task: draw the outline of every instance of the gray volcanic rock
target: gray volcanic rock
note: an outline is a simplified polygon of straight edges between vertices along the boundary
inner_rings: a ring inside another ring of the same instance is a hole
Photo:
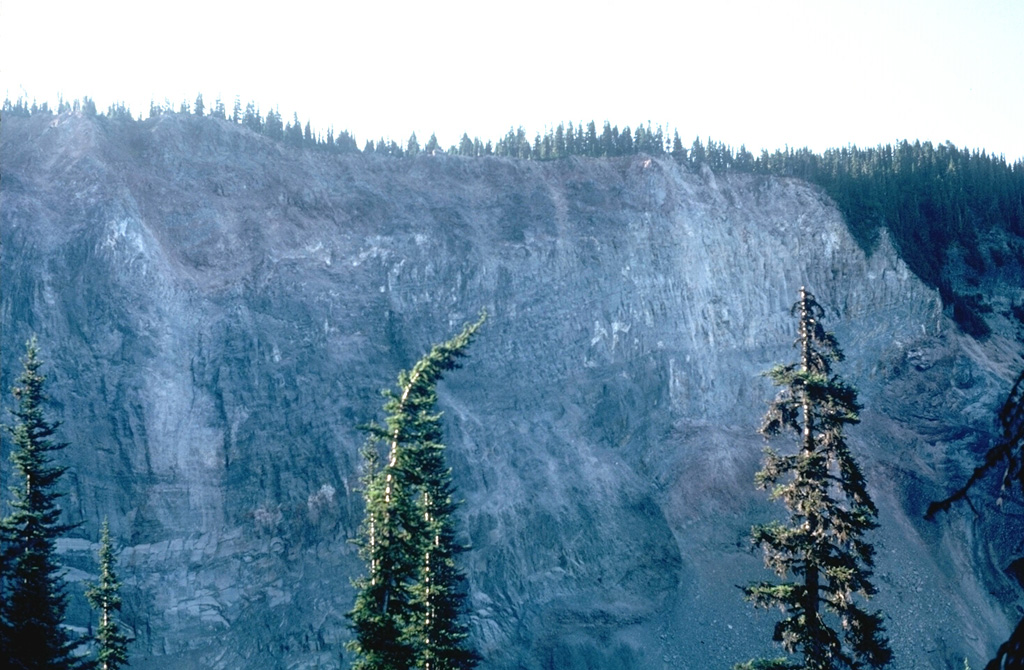
[[[379,416],[379,392],[424,352],[484,309],[491,315],[463,367],[439,387],[463,530],[473,639],[488,670],[724,667],[772,649],[772,614],[754,612],[735,586],[767,575],[747,538],[750,525],[783,515],[752,483],[763,443],[755,431],[772,388],[759,373],[794,356],[795,323],[788,310],[802,284],[816,293],[848,357],[838,371],[861,390],[864,422],[849,434],[881,511],[876,577],[899,668],[979,667],[1009,633],[1022,601],[1019,586],[1005,570],[1020,552],[1020,501],[995,509],[986,493],[932,523],[921,519],[926,505],[963,480],[993,438],[994,414],[1020,364],[1021,345],[1010,322],[992,314],[995,335],[982,344],[958,333],[937,296],[908,271],[884,235],[870,256],[855,244],[834,206],[819,190],[797,180],[688,170],[656,157],[528,162],[493,158],[340,156],[290,149],[223,121],[171,115],[136,123],[66,115],[5,119],[1,133],[3,388],[11,386],[25,338],[38,333],[71,469],[65,479],[67,517],[82,524],[62,545],[73,593],[94,570],[98,525],[107,516],[117,542],[134,668],[347,668],[346,616],[362,566],[351,543],[361,521],[359,425]],[[70,623],[85,629],[90,614],[76,595]],[[1021,301],[1021,287],[1000,283],[996,299]]]

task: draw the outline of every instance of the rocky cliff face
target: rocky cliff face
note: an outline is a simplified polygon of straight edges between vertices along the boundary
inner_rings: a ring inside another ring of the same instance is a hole
[[[763,441],[754,433],[772,388],[758,373],[794,356],[795,323],[788,310],[802,284],[816,293],[848,357],[839,372],[860,388],[864,422],[849,434],[881,510],[876,577],[899,668],[979,667],[1009,631],[1022,598],[1006,568],[1020,551],[1021,507],[1010,500],[1000,514],[981,492],[978,517],[965,506],[931,524],[921,519],[926,504],[963,479],[992,437],[994,412],[1016,373],[1022,348],[996,310],[994,337],[981,344],[959,334],[934,293],[909,272],[884,237],[870,256],[857,247],[828,198],[801,181],[681,170],[673,162],[642,157],[538,163],[438,156],[404,160],[324,155],[287,149],[222,121],[172,116],[132,123],[69,116],[5,120],[1,137],[3,388],[10,388],[25,338],[37,332],[48,367],[55,416],[64,421],[68,517],[85,523],[62,545],[73,593],[94,568],[96,529],[106,515],[118,544],[134,668],[347,668],[345,617],[361,567],[351,542],[361,521],[359,425],[378,416],[381,390],[430,347],[486,308],[491,316],[463,369],[451,374],[439,389],[461,512],[473,636],[487,669],[723,667],[771,650],[772,614],[753,612],[735,586],[766,575],[746,536],[751,524],[782,515],[752,484]],[[993,301],[1021,300],[1021,288],[1002,285]],[[89,613],[76,598],[71,623],[84,627]]]

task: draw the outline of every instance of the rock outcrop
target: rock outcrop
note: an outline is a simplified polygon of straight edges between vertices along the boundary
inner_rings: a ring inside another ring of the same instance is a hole
[[[788,312],[801,284],[813,289],[848,357],[838,371],[860,389],[864,422],[849,434],[881,511],[876,579],[899,669],[980,666],[1013,628],[1021,587],[1006,570],[1020,550],[1020,501],[995,509],[986,496],[931,523],[923,520],[925,506],[962,480],[992,439],[995,412],[1019,366],[1021,346],[1006,323],[984,344],[965,337],[945,315],[939,296],[909,272],[884,235],[870,255],[858,248],[829,198],[800,180],[683,170],[670,160],[646,157],[528,162],[493,158],[336,156],[287,148],[226,122],[173,115],[137,122],[67,116],[4,119],[1,150],[3,388],[10,389],[25,338],[36,332],[46,361],[54,413],[68,442],[67,516],[82,525],[62,545],[73,593],[94,568],[98,525],[107,516],[117,544],[134,668],[347,668],[346,618],[361,565],[351,542],[361,521],[359,426],[380,415],[380,391],[425,351],[485,308],[491,316],[462,368],[439,388],[463,531],[473,636],[486,670],[726,667],[771,649],[772,614],[754,612],[735,586],[766,575],[746,536],[752,524],[782,515],[752,483],[763,443],[755,432],[772,387],[759,373],[794,356],[795,321]],[[70,624],[86,628],[89,613],[76,595]],[[1004,286],[1001,299],[1021,300],[1021,288]]]

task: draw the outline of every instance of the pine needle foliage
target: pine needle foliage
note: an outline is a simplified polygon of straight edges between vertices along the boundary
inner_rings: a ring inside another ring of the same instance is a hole
[[[61,510],[56,501],[63,495],[56,488],[66,468],[55,464],[51,457],[68,445],[54,439],[58,423],[48,421],[44,415],[45,394],[37,343],[34,337],[27,344],[23,370],[13,389],[17,407],[12,411],[16,422],[7,428],[13,443],[11,459],[21,484],[12,487],[11,513],[3,520],[5,566],[3,602],[3,621],[9,659],[8,667],[29,670],[80,668],[83,662],[72,653],[78,642],[71,639],[62,625],[67,610],[60,565],[55,557],[56,539],[73,527],[60,522]]]
[[[436,411],[436,385],[446,372],[455,369],[487,315],[482,314],[478,321],[466,325],[458,335],[434,347],[410,369],[398,375],[398,391],[385,391],[386,424],[369,426],[370,439],[363,453],[366,465],[363,481],[366,514],[360,538],[361,555],[367,564],[368,575],[356,581],[357,598],[350,616],[354,637],[349,647],[357,656],[353,666],[356,670],[462,670],[475,667],[479,657],[467,644],[468,630],[460,620],[465,597],[460,585],[464,579],[454,560],[460,548],[455,539],[454,513],[457,506],[452,497],[451,471],[445,463],[441,414]]]
[[[874,549],[862,536],[876,526],[877,511],[867,491],[864,477],[845,441],[844,429],[859,422],[857,392],[831,371],[832,364],[844,358],[834,337],[820,325],[824,310],[803,286],[792,313],[799,318],[800,363],[776,366],[766,374],[780,389],[764,418],[760,431],[769,440],[787,433],[797,438],[798,450],[784,455],[766,447],[763,469],[755,475],[757,487],[771,491],[771,499],[782,501],[789,513],[788,523],[773,522],[753,528],[752,541],[763,549],[766,566],[787,582],[759,582],[744,588],[747,599],[760,608],[781,610],[785,615],[775,626],[774,637],[789,654],[802,653],[802,663],[787,659],[756,660],[735,667],[816,670],[880,668],[892,660],[880,613],[869,613],[857,602],[877,593],[870,580]]]
[[[116,575],[116,560],[113,549],[108,523],[105,518],[101,529],[100,564],[100,580],[88,588],[85,594],[91,606],[99,612],[100,621],[96,636],[97,647],[97,670],[114,670],[128,664],[127,646],[128,638],[122,633],[115,616],[121,610],[120,583]]]
[[[352,670],[406,670],[414,665],[415,649],[407,632],[413,617],[410,586],[415,576],[415,559],[411,539],[417,523],[403,471],[396,467],[382,468],[376,444],[371,441],[364,447],[363,454],[366,464],[366,472],[362,480],[366,512],[360,539],[360,553],[367,565],[368,575],[355,581],[357,595],[353,609],[349,615],[354,636],[348,647],[357,655]]]

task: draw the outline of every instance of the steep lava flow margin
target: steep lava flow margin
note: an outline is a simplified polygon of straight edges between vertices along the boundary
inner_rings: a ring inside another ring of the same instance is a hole
[[[1024,299],[1019,284],[985,284],[994,334],[982,343],[960,334],[935,293],[909,272],[884,235],[869,256],[856,245],[829,198],[802,181],[680,168],[670,160],[639,157],[528,162],[494,158],[337,156],[288,148],[224,121],[172,115],[136,122],[66,115],[4,119],[1,141],[3,388],[10,389],[26,337],[36,332],[47,362],[54,417],[64,421],[68,521],[81,523],[61,545],[72,596],[70,625],[88,627],[80,583],[94,575],[99,522],[108,516],[117,545],[135,668],[346,667],[346,618],[361,565],[351,542],[361,521],[359,425],[379,415],[381,390],[428,348],[486,308],[491,316],[466,363],[439,388],[460,512],[472,636],[486,670],[720,667],[771,652],[772,613],[754,613],[735,586],[766,575],[747,538],[750,525],[782,515],[751,482],[763,445],[755,430],[772,390],[760,372],[794,357],[795,322],[788,310],[802,284],[815,292],[848,357],[838,371],[860,389],[864,422],[849,433],[880,510],[875,604],[886,612],[898,668],[980,667],[1017,620],[1022,591],[1008,570],[1020,552],[1020,501],[996,509],[986,492],[933,523],[922,520],[926,505],[964,478],[993,437],[994,413],[1020,365],[1019,325],[1002,312]]]

